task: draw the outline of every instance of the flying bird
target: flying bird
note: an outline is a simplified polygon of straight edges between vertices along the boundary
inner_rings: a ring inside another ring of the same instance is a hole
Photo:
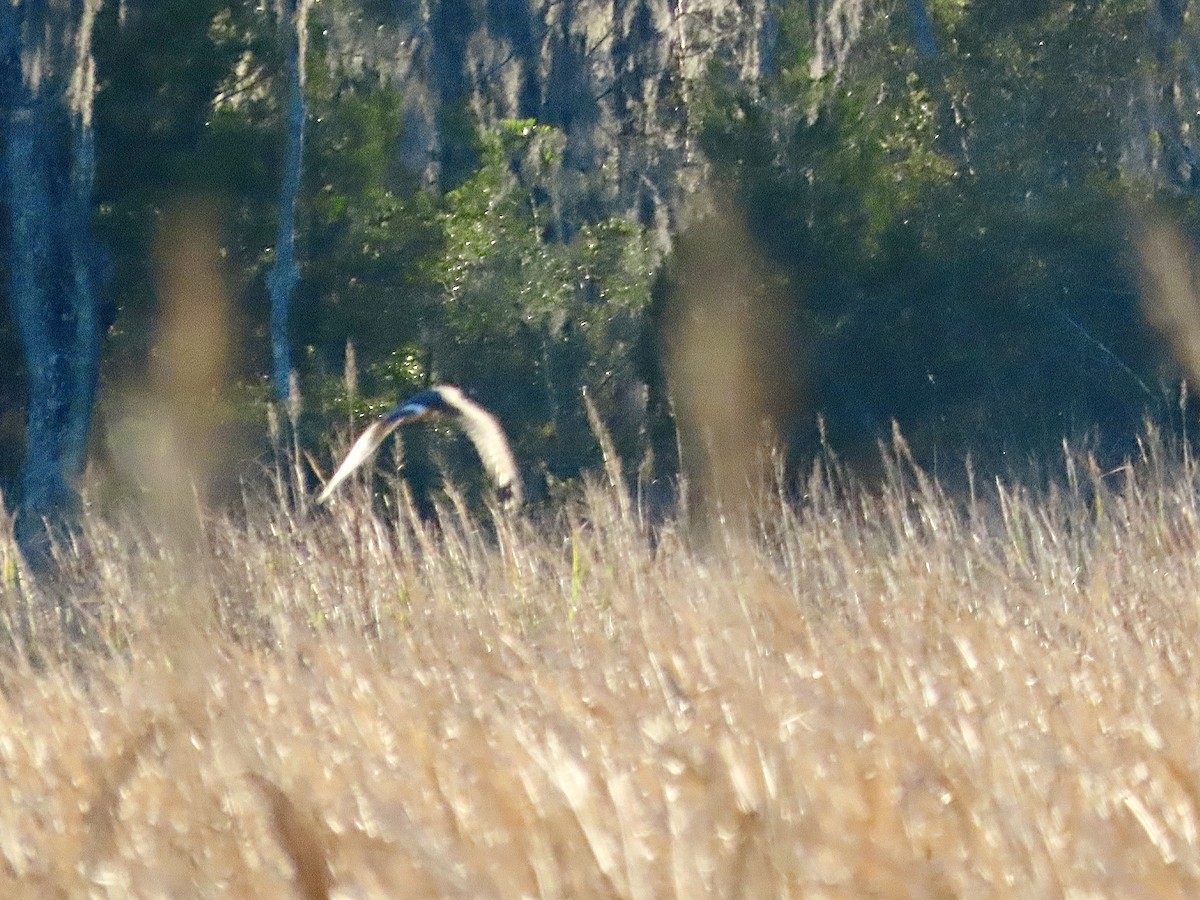
[[[495,484],[500,501],[507,506],[518,506],[522,501],[522,487],[518,468],[504,431],[495,417],[480,405],[467,397],[457,386],[439,385],[430,388],[403,402],[370,425],[355,442],[316,500],[322,504],[344,480],[366,461],[391,433],[402,425],[444,417],[455,421],[472,442],[485,468]]]

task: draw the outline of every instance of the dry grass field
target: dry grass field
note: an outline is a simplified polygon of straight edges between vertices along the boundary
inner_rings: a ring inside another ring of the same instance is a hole
[[[820,468],[798,502],[764,499],[748,534],[712,526],[702,538],[673,523],[647,528],[614,489],[595,483],[565,510],[477,522],[449,502],[436,530],[403,513],[373,515],[361,491],[347,491],[329,511],[301,516],[265,500],[237,519],[208,519],[189,542],[134,522],[92,520],[77,545],[63,550],[68,592],[88,624],[86,638],[70,642],[29,611],[37,603],[7,538],[0,540],[3,611],[11,639],[0,670],[0,897],[1200,897],[1200,484],[1191,462],[1150,453],[1120,474],[1081,470],[1058,491],[979,485],[974,501],[951,501],[926,478],[897,462],[884,488],[861,489]]]

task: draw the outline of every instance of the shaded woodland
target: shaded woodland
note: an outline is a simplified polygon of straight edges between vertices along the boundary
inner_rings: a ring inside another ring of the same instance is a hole
[[[1186,238],[1196,230],[1197,9],[1187,0],[908,0],[510,2],[334,0],[245,4],[206,0],[35,2],[6,5],[1,15],[4,217],[0,237],[6,315],[0,326],[0,488],[28,523],[70,515],[86,468],[103,497],[136,491],[145,465],[131,452],[165,401],[189,409],[221,437],[206,474],[218,499],[263,463],[273,440],[268,405],[301,447],[328,461],[327,436],[434,381],[462,383],[507,423],[535,500],[551,497],[602,458],[579,397],[588,390],[634,483],[668,485],[707,440],[779,438],[801,469],[824,446],[853,463],[871,460],[896,423],[919,461],[954,483],[966,458],[987,469],[1054,468],[1064,437],[1117,466],[1149,421],[1173,432],[1192,427],[1186,354],[1164,326],[1187,318],[1146,315],[1148,277],[1138,235],[1165,221]],[[420,494],[443,466],[470,485],[477,474],[462,440],[417,435],[404,470]],[[705,404],[727,417],[706,436]],[[709,343],[679,337],[694,325]]]

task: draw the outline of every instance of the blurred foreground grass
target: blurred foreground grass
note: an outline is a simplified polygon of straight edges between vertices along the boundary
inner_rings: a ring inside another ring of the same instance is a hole
[[[868,491],[819,466],[799,503],[763,499],[749,541],[712,527],[702,542],[671,522],[650,531],[611,489],[594,484],[566,510],[482,526],[449,505],[436,532],[404,513],[378,518],[360,492],[301,522],[266,498],[240,518],[206,520],[196,548],[182,552],[151,527],[94,520],[77,546],[63,550],[70,593],[91,624],[87,641],[69,645],[42,623],[25,639],[42,662],[12,649],[0,666],[0,896],[508,897],[1200,896],[1200,501],[1192,462],[1150,451],[1129,470],[1106,477],[1083,466],[1062,489],[1036,493],[994,484],[961,503],[897,461],[885,487]],[[1,601],[14,634],[30,605],[6,564]]]

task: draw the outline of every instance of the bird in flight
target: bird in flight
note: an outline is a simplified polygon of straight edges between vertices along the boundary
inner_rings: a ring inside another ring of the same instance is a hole
[[[480,405],[469,398],[457,386],[439,385],[430,388],[403,402],[370,425],[359,437],[317,498],[317,502],[324,503],[341,483],[370,457],[390,433],[402,425],[438,418],[454,420],[472,442],[485,468],[495,484],[498,497],[503,505],[515,507],[523,501],[522,486],[516,462],[503,429],[495,417]]]

